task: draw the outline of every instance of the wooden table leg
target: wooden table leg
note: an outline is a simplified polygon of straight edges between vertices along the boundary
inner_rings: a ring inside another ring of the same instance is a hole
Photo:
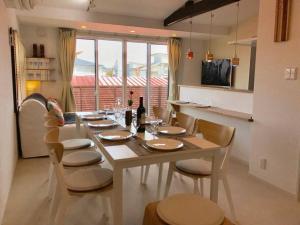
[[[214,154],[212,162],[212,173],[211,177],[210,192],[210,200],[214,201],[216,204],[218,201],[218,192],[219,176],[219,172],[221,164],[221,159],[220,150],[219,150],[214,153]]]
[[[123,223],[123,172],[122,168],[114,167],[113,178],[113,205],[112,203],[113,211],[113,217],[114,225],[122,225]]]

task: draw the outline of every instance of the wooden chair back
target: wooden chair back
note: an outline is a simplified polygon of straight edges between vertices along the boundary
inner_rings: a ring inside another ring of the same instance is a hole
[[[51,130],[53,128],[58,128],[59,126],[59,124],[56,118],[53,118],[48,120],[44,123],[44,127],[48,130]]]
[[[44,120],[46,121],[52,119],[56,119],[57,118],[53,111],[49,111],[45,113],[44,116]]]
[[[208,140],[214,143],[219,145],[224,148],[230,145],[233,139],[235,132],[235,128],[219,124],[204,120],[200,119],[197,119],[197,133],[202,133],[203,137]]]
[[[61,162],[63,155],[64,148],[62,143],[59,142],[59,128],[57,127],[55,127],[47,131],[44,137],[44,141],[48,148],[50,157],[53,164],[58,164]],[[51,157],[52,156],[54,157]]]
[[[156,106],[153,106],[153,112],[155,117],[162,119],[164,123],[170,123],[171,115],[171,111],[167,111],[169,110]]]
[[[200,119],[197,119],[197,133],[201,133],[205,139],[214,143],[222,147],[225,151],[221,166],[221,169],[224,169],[227,163],[230,153],[231,148],[233,141],[235,132],[235,128],[219,124],[204,120]]]
[[[59,133],[59,128],[57,127],[51,129],[47,131],[44,137],[44,141],[48,148],[51,162],[53,165],[54,171],[56,175],[58,186],[57,186],[63,194],[67,194],[68,190],[65,184],[64,179],[64,169],[62,163],[61,163],[63,156],[64,149],[63,144],[58,141]]]
[[[180,112],[176,112],[176,119],[175,117],[172,123],[173,125],[181,127],[186,129],[188,134],[192,135],[196,133],[196,120],[195,118],[191,116]]]

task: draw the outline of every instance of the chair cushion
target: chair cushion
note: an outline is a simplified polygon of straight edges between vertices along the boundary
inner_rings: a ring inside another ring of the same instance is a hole
[[[86,191],[92,191],[100,189],[109,186],[113,181],[113,173],[110,169],[103,168],[96,166],[98,167],[93,167],[81,168],[72,173],[67,176],[66,175],[65,181],[67,188],[72,191],[77,191],[81,192]]]
[[[224,220],[224,213],[222,209],[215,203],[198,195],[194,194],[177,194],[172,196],[168,197],[160,202],[157,206],[157,213],[160,218],[168,224],[185,225],[221,225]]]
[[[211,174],[211,168],[212,164],[211,161],[209,161],[202,159],[191,159],[187,160],[183,160],[176,162],[176,168],[181,171],[194,175],[206,175],[206,176]]]
[[[162,220],[161,220],[157,213],[157,204],[158,206],[159,202],[152,202],[154,203],[150,203],[146,206],[144,215],[143,224],[144,225],[169,225]],[[225,217],[223,223],[220,225],[235,225]]]
[[[53,112],[57,119],[60,126],[63,126],[64,124],[64,119],[63,112],[58,103],[55,99],[51,98],[49,98],[47,102],[47,108],[49,112]]]
[[[94,164],[100,162],[102,158],[102,156],[99,152],[90,150],[77,150],[79,151],[75,151],[63,156],[62,161],[63,165],[66,166],[76,167],[77,166],[84,166]]]
[[[63,145],[65,150],[71,150],[85,148],[90,147],[93,143],[90,139],[80,138],[76,139],[68,139],[61,142]]]

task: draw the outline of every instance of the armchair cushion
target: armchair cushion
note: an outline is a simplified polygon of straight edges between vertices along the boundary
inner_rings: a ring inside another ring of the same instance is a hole
[[[53,112],[56,117],[58,120],[59,125],[62,126],[64,125],[64,117],[63,112],[58,103],[55,99],[50,98],[49,100],[48,98],[47,104],[47,108],[49,112]]]

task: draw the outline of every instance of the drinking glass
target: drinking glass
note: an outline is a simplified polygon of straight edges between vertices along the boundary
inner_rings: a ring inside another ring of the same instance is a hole
[[[159,122],[159,119],[156,117],[155,116],[153,120],[151,120],[151,124],[150,122],[151,126],[151,132],[154,136],[155,135],[158,133]]]

